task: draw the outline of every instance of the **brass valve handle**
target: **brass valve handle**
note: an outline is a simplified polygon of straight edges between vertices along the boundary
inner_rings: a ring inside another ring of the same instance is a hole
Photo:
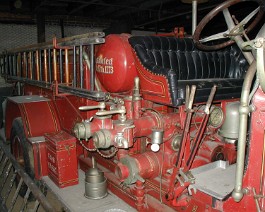
[[[125,106],[121,106],[120,109],[113,110],[107,111],[99,111],[95,114],[98,116],[103,116],[107,115],[120,114],[124,115],[126,112]]]
[[[83,111],[97,109],[104,110],[106,106],[105,102],[101,102],[97,105],[89,106],[83,106],[79,107],[79,110]]]

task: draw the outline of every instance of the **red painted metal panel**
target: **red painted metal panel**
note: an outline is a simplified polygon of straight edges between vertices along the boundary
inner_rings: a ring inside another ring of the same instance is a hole
[[[76,184],[78,183],[77,163],[76,150],[76,139],[65,132],[61,131],[57,133],[47,134],[45,136],[47,140],[48,174],[51,179],[61,188]]]
[[[60,127],[56,118],[54,110],[51,104],[52,103],[48,101],[46,102],[42,102],[26,103],[22,105],[23,109],[24,115],[26,118],[27,125],[28,131],[28,136],[33,137],[45,135],[43,134],[46,133],[58,132],[60,128]]]

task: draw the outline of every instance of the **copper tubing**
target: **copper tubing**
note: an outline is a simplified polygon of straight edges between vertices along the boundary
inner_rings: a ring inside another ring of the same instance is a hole
[[[47,56],[47,51],[48,50],[44,49],[44,81],[47,82],[48,82],[48,71]]]
[[[53,80],[56,81],[57,81],[57,53],[56,49],[53,49]]]
[[[36,75],[36,80],[40,80],[40,73],[39,64],[40,66],[39,61],[39,51],[37,50],[35,54],[36,54],[35,61],[36,68],[35,72],[36,70],[35,77]]]
[[[69,84],[69,62],[68,58],[69,54],[68,53],[68,49],[65,49],[65,83],[68,84]]]

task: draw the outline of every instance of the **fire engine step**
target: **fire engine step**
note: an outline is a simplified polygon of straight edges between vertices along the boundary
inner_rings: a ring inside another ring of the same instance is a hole
[[[229,195],[230,195],[234,188],[235,179],[236,165],[237,164],[230,165],[225,161],[217,161],[212,163],[190,170],[195,178],[195,182],[192,186],[202,192],[214,197],[219,200],[223,200]]]
[[[84,196],[85,190],[85,173],[81,170],[79,170],[79,184],[72,186],[64,188],[58,188],[51,180],[48,176],[42,178],[42,179],[52,192],[57,196],[59,200],[69,211],[74,212],[88,212],[86,211],[93,212],[132,212],[137,211],[131,207],[119,198],[110,192],[109,192],[108,196],[102,199],[97,200],[93,200],[89,199]]]

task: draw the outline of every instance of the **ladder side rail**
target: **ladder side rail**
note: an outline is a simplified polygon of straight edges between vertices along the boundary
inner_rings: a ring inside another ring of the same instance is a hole
[[[14,79],[17,77],[17,80],[25,81],[25,79],[36,81],[47,83],[51,83],[56,82],[60,85],[65,85],[74,88],[86,89],[93,92],[95,87],[94,58],[94,45],[104,43],[105,41],[103,37],[104,33],[101,32],[97,33],[89,33],[82,35],[74,36],[69,38],[59,39],[58,40],[54,39],[53,43],[48,43],[33,45],[27,47],[19,48],[7,51],[6,56],[3,62],[7,77]],[[89,64],[84,62],[84,58],[83,54],[86,49],[90,50],[90,55]],[[88,83],[89,76],[84,69],[84,65],[87,65],[90,70],[90,88]]]

